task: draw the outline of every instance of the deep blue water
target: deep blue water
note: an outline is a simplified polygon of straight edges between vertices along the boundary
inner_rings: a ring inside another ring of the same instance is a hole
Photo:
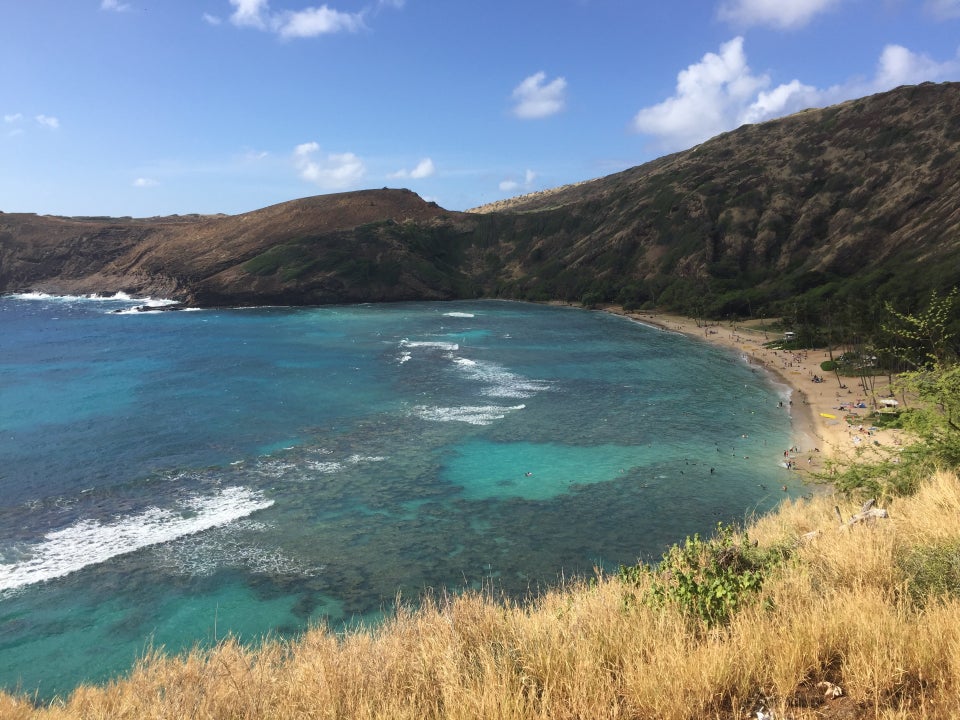
[[[422,303],[298,309],[280,308],[115,314],[138,303],[131,300],[0,297],[0,688],[37,692],[43,698],[123,673],[149,644],[177,651],[233,633],[251,641],[268,633],[290,636],[319,621],[336,628],[388,612],[397,596],[414,600],[425,590],[488,586],[518,597],[568,576],[657,556],[673,541],[768,509],[800,488],[779,463],[790,440],[789,419],[778,404],[783,392],[737,357],[680,336],[599,312],[503,302]]]

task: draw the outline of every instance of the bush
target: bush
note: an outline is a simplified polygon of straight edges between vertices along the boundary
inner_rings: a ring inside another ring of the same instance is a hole
[[[649,583],[644,599],[647,604],[654,606],[674,605],[687,617],[703,623],[708,628],[727,623],[732,615],[760,590],[766,577],[788,554],[783,548],[761,550],[750,544],[746,535],[738,539],[732,526],[719,524],[716,535],[707,541],[697,535],[686,538],[683,544],[672,546],[655,568],[645,564],[619,567],[618,578],[624,583],[639,586]]]

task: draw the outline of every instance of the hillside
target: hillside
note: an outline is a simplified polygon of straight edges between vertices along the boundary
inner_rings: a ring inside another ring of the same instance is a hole
[[[5,213],[0,216],[0,291],[37,290],[56,292],[110,292],[121,290],[172,297],[194,304],[318,304],[335,302],[421,298],[439,299],[453,296],[426,269],[416,268],[378,277],[369,268],[378,262],[389,268],[404,268],[411,249],[382,236],[376,229],[413,226],[426,235],[435,227],[440,234],[454,227],[445,211],[408,191],[384,190],[325,195],[288,202],[236,216],[177,216],[145,219],[69,218]]]
[[[915,289],[946,288],[960,281],[960,84],[924,84],[732,131],[686,151],[604,178],[553,192],[515,199],[500,212],[522,215],[528,239],[516,279],[507,285],[508,294],[532,294],[636,303],[652,302],[693,312],[699,303],[714,314],[754,312],[792,300],[835,295],[845,299],[881,294],[895,299],[910,296]]]
[[[300,199],[236,216],[180,216],[144,219],[74,218],[0,213],[0,291],[109,292],[121,290],[171,296],[196,305],[299,304],[491,296],[660,306],[695,314],[772,314],[807,301],[868,302],[879,296],[905,304],[960,282],[960,83],[927,83],[737,129],[692,148],[613,175],[499,203],[467,213],[449,212],[405,190],[372,190]]]

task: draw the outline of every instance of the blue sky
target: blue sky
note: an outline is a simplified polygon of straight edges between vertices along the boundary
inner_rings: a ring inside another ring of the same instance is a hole
[[[0,6],[0,211],[147,217],[175,213],[240,213],[299,197],[365,188],[407,187],[449,209],[460,210],[503,198],[609,174],[690,146],[731,128],[916,82],[960,80],[960,0],[486,0],[329,0],[59,0],[4,0]]]

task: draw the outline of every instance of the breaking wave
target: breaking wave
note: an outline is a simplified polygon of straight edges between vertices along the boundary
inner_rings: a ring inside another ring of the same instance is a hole
[[[523,399],[532,397],[537,394],[550,388],[550,384],[543,381],[532,380],[510,371],[497,364],[477,361],[459,357],[454,357],[453,361],[461,371],[468,379],[479,382],[485,386],[481,392],[485,396],[499,398]]]
[[[439,422],[461,422],[481,426],[490,425],[494,421],[502,419],[511,412],[524,409],[525,405],[520,405],[507,407],[490,405],[486,406],[434,407],[426,406],[417,406],[413,408],[413,413],[418,417],[425,420]]]
[[[82,520],[68,527],[48,533],[43,540],[34,544],[15,546],[6,556],[13,556],[13,562],[0,563],[0,592],[62,577],[88,566],[106,562],[112,558],[230,523],[274,504],[260,493],[241,487],[229,487],[212,496],[196,496],[186,499],[179,509],[152,507],[140,513],[106,523],[90,519]]]

